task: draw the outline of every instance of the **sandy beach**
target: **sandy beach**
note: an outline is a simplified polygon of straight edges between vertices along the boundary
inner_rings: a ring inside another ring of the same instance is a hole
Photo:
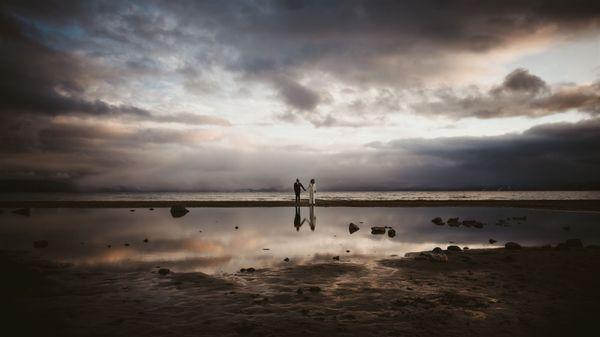
[[[583,248],[561,249],[554,247],[527,248],[511,250],[502,248],[444,252],[448,262],[436,262],[421,254],[411,254],[407,257],[392,257],[360,264],[347,261],[344,257],[334,261],[333,256],[316,256],[310,263],[298,264],[283,262],[278,266],[217,276],[195,273],[158,272],[162,266],[148,266],[130,269],[108,268],[81,268],[34,258],[25,253],[1,252],[0,257],[6,275],[1,278],[1,289],[6,311],[4,330],[18,332],[23,335],[66,336],[196,336],[200,335],[221,336],[463,336],[467,335],[506,336],[582,336],[596,326],[597,304],[600,299],[600,274],[594,271],[600,267],[600,250],[596,245]]]

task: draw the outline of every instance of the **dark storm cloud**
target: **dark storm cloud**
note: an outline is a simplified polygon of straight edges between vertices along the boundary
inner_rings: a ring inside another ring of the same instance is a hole
[[[413,112],[434,115],[443,115],[453,118],[464,118],[468,117],[489,118],[520,116],[534,117],[563,112],[573,109],[594,115],[600,113],[600,82],[589,85],[563,85],[552,88],[539,77],[531,74],[526,69],[517,69],[506,76],[502,84],[494,87],[486,92],[476,87],[471,87],[469,93],[461,95],[450,88],[438,90],[433,99],[412,105]]]

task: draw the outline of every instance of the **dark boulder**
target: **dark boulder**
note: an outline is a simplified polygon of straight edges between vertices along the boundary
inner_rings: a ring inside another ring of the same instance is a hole
[[[160,268],[158,271],[159,274],[162,275],[166,275],[170,273],[171,272],[170,269],[166,268]]]
[[[356,224],[352,223],[350,223],[349,226],[349,233],[352,234],[360,229]]]
[[[431,251],[436,254],[440,254],[444,252],[443,251],[440,247],[436,247]]]
[[[340,260],[340,256],[333,256],[333,258],[331,259],[339,261]]]
[[[505,245],[505,249],[513,250],[517,250],[522,248],[520,244],[513,242],[507,242]]]
[[[493,244],[497,242],[497,240],[490,238],[489,241],[490,244]]]
[[[386,230],[386,228],[384,227],[379,227],[375,226],[377,227],[371,227],[371,234],[379,235],[384,234],[385,234]]]
[[[48,243],[49,244],[47,240],[36,240],[38,241],[34,241],[33,244],[34,248],[44,248],[48,247]]]
[[[393,229],[389,229],[387,233],[388,235],[388,237],[392,238],[396,236],[396,231]]]
[[[447,225],[453,227],[458,227],[460,225],[459,218],[457,217],[455,218],[449,218],[447,221]]]
[[[189,211],[189,210],[182,206],[173,206],[172,208],[171,206],[170,212],[173,218],[177,218],[185,216]]]
[[[450,252],[460,252],[461,250],[462,249],[458,246],[454,245],[451,245],[447,247],[447,251]]]
[[[441,217],[437,217],[433,219],[430,221],[436,225],[441,226],[445,225],[445,224]]]
[[[286,259],[285,257],[283,261],[288,262],[290,261],[290,259],[286,257]]]

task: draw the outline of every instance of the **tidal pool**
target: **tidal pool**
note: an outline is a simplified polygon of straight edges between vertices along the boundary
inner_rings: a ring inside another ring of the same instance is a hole
[[[230,273],[246,267],[262,268],[287,263],[305,263],[316,260],[331,260],[333,256],[340,256],[340,261],[369,261],[394,255],[401,256],[408,252],[430,250],[437,246],[444,248],[451,244],[469,248],[500,247],[507,241],[514,241],[526,246],[556,244],[570,238],[579,238],[587,245],[600,243],[600,213],[591,213],[505,208],[444,208],[440,207],[398,208],[293,208],[190,208],[188,215],[173,219],[168,208],[144,209],[59,209],[33,209],[30,217],[11,213],[7,209],[0,216],[0,249],[12,251],[28,251],[45,259],[91,267],[132,269],[162,266],[178,271],[198,271],[210,274]],[[482,228],[438,226],[430,221],[435,217],[447,218],[458,217],[462,220],[476,220],[486,224]],[[391,226],[396,232],[395,237],[371,234],[371,226]],[[33,248],[33,241],[48,240],[47,248]],[[348,228],[350,222],[357,224],[361,229],[350,235]],[[496,225],[500,219],[509,219],[506,226]],[[513,217],[526,217],[526,220],[512,220]],[[489,238],[497,240],[496,244],[489,244]]]

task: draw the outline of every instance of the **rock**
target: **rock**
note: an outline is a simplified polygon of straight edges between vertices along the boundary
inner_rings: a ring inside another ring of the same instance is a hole
[[[464,220],[463,222],[462,220],[462,225],[466,227],[476,226],[475,225],[476,221],[474,220]]]
[[[448,226],[457,227],[458,227],[460,223],[459,222],[459,218],[457,217],[455,218],[449,218],[447,221]]]
[[[397,232],[393,229],[389,229],[388,232],[388,237],[392,238],[395,237],[396,233]]]
[[[451,245],[447,247],[447,251],[450,252],[458,252],[462,251],[460,247],[455,245]]]
[[[431,251],[436,254],[440,254],[444,252],[443,251],[440,247],[436,247]]]
[[[470,247],[466,246],[461,249],[465,250],[469,250],[469,248]]]
[[[502,219],[501,219],[495,224],[498,226],[502,226],[506,227],[508,226],[508,222],[506,220]]]
[[[153,211],[155,209],[153,208],[149,208],[150,211]]]
[[[340,259],[340,257],[338,256],[333,256],[333,258],[331,259],[339,261]]]
[[[283,261],[288,262],[290,261],[290,259],[286,257],[286,259],[285,257]]]
[[[235,230],[239,229],[239,226],[235,226],[234,229],[237,229]]]
[[[371,234],[378,235],[385,234],[386,230],[386,228],[384,227],[379,227],[375,226],[377,227],[371,227]]]
[[[251,267],[249,268],[242,268],[241,267],[240,272],[245,273],[251,273],[255,272],[255,268]]]
[[[302,288],[298,288],[296,292],[298,295],[302,295],[304,291],[303,290]]]
[[[430,221],[436,225],[441,226],[445,225],[444,221],[439,217],[437,217],[433,219]]]
[[[38,241],[34,241],[33,244],[34,248],[44,248],[48,247],[48,243],[49,244],[47,240],[36,240]]]
[[[271,249],[269,248],[263,248],[263,250],[268,251]]]
[[[149,240],[146,238],[142,241],[145,243],[148,243]]]
[[[130,209],[130,212],[135,212],[135,209]]]
[[[170,273],[171,272],[170,269],[166,268],[160,268],[158,271],[159,274],[162,275],[166,275]]]
[[[485,224],[477,221],[476,220],[474,225],[473,225],[474,227],[479,229],[483,228]]]
[[[12,213],[25,216],[30,216],[31,214],[31,209],[29,208],[20,208],[22,209],[13,210]]]
[[[125,243],[124,246],[128,247],[131,245],[129,243]]]
[[[321,288],[317,286],[312,286],[307,289],[311,292],[320,292],[321,290]]]
[[[352,223],[350,223],[349,226],[349,233],[352,234],[360,229],[356,224]]]
[[[171,206],[170,212],[173,218],[177,218],[185,216],[189,211],[189,210],[182,206],[173,206],[172,208]]]
[[[350,253],[350,250],[346,250],[346,253]]]
[[[431,262],[447,262],[448,258],[446,254],[442,253],[422,252],[416,258],[416,259],[421,260],[427,260]]]
[[[112,245],[109,244],[105,246],[108,248],[112,248]]]
[[[490,244],[493,244],[497,242],[497,240],[490,238],[489,241]]]
[[[513,242],[507,242],[505,245],[505,249],[514,250],[520,249],[522,248],[520,244]]]

